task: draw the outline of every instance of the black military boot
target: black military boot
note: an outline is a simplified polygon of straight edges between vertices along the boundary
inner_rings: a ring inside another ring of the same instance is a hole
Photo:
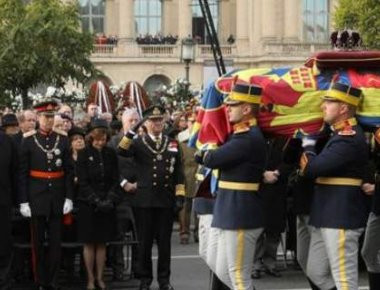
[[[312,290],[320,290],[320,288],[315,285],[309,278],[307,278]]]
[[[368,272],[369,282],[369,290],[375,290],[380,289],[380,273],[372,273]]]
[[[212,274],[211,279],[211,290],[230,290],[230,288],[225,285],[213,272]]]

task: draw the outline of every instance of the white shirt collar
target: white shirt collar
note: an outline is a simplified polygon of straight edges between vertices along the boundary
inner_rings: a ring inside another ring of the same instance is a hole
[[[154,141],[158,138],[157,137],[161,138],[159,139],[162,140],[162,134],[161,132],[159,136],[156,136],[152,134],[148,134],[150,138]]]

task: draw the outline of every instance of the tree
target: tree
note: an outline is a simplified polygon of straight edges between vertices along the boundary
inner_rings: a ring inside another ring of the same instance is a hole
[[[339,0],[338,6],[335,12],[334,19],[336,29],[354,29],[360,32],[360,34],[366,47],[376,49],[380,49],[380,4],[378,0]]]
[[[24,107],[28,106],[27,94],[30,89],[42,84],[47,84],[62,88],[70,79],[83,84],[98,73],[89,59],[93,48],[93,38],[91,34],[81,31],[78,6],[72,1],[65,3],[60,0],[32,0],[26,4],[24,0],[0,0],[0,94],[9,91],[14,95],[22,94]]]

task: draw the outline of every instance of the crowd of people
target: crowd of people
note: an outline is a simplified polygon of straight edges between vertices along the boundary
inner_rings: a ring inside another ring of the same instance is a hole
[[[159,33],[155,35],[148,34],[144,35],[139,35],[136,39],[137,44],[144,45],[164,45],[162,44],[170,45],[174,45],[176,44],[178,40],[178,36],[174,36],[170,34],[166,36],[164,36]]]
[[[0,289],[11,289],[11,283],[32,275],[38,289],[59,289],[58,280],[59,271],[62,266],[68,275],[75,275],[74,262],[76,256],[81,256],[80,270],[85,269],[86,289],[107,289],[104,279],[104,270],[107,264],[112,268],[114,279],[122,280],[124,273],[123,243],[108,245],[114,241],[122,241],[125,233],[136,227],[138,244],[133,247],[132,274],[140,280],[139,290],[149,290],[152,283],[152,248],[155,240],[158,248],[157,280],[161,290],[174,289],[170,282],[171,240],[174,218],[178,217],[180,243],[199,242],[199,254],[213,273],[212,289],[254,289],[255,281],[264,273],[277,278],[281,277],[276,262],[281,235],[287,228],[293,228],[298,241],[294,247],[299,265],[307,277],[312,289],[358,289],[358,261],[360,253],[359,238],[365,232],[364,244],[361,253],[368,269],[370,290],[380,289],[379,232],[379,218],[380,208],[376,174],[379,169],[380,132],[364,133],[356,121],[355,114],[361,95],[361,90],[337,83],[326,93],[321,108],[329,130],[318,139],[307,138],[297,139],[264,136],[257,123],[262,88],[237,83],[225,101],[227,114],[233,130],[225,144],[211,150],[197,150],[187,146],[198,109],[194,106],[186,111],[171,111],[159,105],[151,106],[140,116],[135,108],[125,108],[114,113],[100,112],[97,104],[89,103],[85,112],[75,112],[68,104],[60,104],[49,98],[24,111],[13,113],[8,110],[1,118],[0,149],[0,181],[3,191],[0,197],[0,224],[4,230],[0,245]],[[218,190],[211,194],[209,169],[218,170]],[[32,244],[32,259],[28,250],[16,248],[12,251],[12,241]],[[61,249],[61,242],[75,242],[83,246],[80,251],[76,249]],[[288,220],[289,212],[287,201],[290,196],[292,200],[293,220]],[[18,210],[23,218],[15,217],[12,207]]]

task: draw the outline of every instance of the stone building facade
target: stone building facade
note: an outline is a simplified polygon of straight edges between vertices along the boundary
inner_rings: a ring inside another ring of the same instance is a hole
[[[179,77],[185,77],[185,65],[181,60],[181,39],[190,35],[198,41],[194,48],[195,56],[190,68],[189,80],[196,87],[200,87],[209,80],[217,76],[215,69],[211,48],[207,41],[207,33],[203,24],[204,20],[200,11],[198,0],[77,0],[81,8],[83,28],[108,37],[117,36],[118,43],[97,42],[91,60],[105,73],[110,83],[118,84],[124,81],[138,81],[151,91],[163,84],[169,84]],[[337,0],[209,0],[210,5],[226,65],[228,69],[239,68],[291,66],[302,64],[309,55],[317,50],[329,48],[329,35],[333,28],[332,16]],[[138,44],[135,38],[147,35],[178,36],[178,41],[174,44]]]

